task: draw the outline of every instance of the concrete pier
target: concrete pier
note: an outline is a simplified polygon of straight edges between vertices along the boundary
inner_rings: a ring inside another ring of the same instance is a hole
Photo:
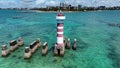
[[[54,52],[54,56],[59,56],[63,57],[64,55],[64,49],[65,47],[62,48],[60,47],[61,48],[57,47],[57,44],[55,44]]]
[[[40,40],[37,39],[37,40],[31,43],[30,45],[30,49],[33,54],[40,46]]]
[[[25,59],[29,59],[32,55],[29,47],[25,47],[25,51],[24,56]]]
[[[38,48],[39,47],[41,47],[41,43],[40,38],[37,38],[36,40]]]
[[[24,43],[21,36],[20,38],[19,36],[18,41],[18,46],[20,46],[24,45]]]
[[[10,44],[10,51],[15,51],[18,47],[18,45],[16,40],[12,40],[9,44]]]
[[[45,56],[48,52],[48,44],[49,43],[45,42],[42,47],[42,55]]]
[[[2,51],[1,55],[4,57],[8,56],[10,54],[9,50],[8,50],[6,45],[2,45]]]
[[[69,49],[70,49],[70,38],[68,38],[66,48]]]
[[[76,45],[77,39],[74,39],[74,42],[72,48],[74,50],[76,50],[77,46]]]

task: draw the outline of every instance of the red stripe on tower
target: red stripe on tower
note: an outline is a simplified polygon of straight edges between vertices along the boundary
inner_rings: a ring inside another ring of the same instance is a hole
[[[57,37],[63,37],[63,34],[57,34]]]
[[[58,32],[63,32],[63,29],[57,29]]]

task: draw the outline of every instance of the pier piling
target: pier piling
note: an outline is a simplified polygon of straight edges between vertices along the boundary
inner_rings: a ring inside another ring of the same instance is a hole
[[[10,44],[10,51],[15,51],[18,47],[18,45],[16,40],[12,40],[9,44]]]
[[[77,47],[76,46],[77,39],[74,39],[74,42],[72,48],[74,50],[76,50]]]
[[[49,43],[45,42],[42,47],[42,56],[45,56],[48,52],[48,44]]]
[[[38,38],[37,40],[32,42],[30,45],[30,49],[33,54],[41,45],[40,39]]]
[[[25,59],[29,59],[31,56],[32,55],[29,47],[25,47],[25,51],[24,56]]]
[[[70,49],[70,38],[68,38],[66,48],[69,49]]]
[[[6,45],[2,45],[2,56],[5,57],[9,55],[10,53],[8,50]]]
[[[36,40],[38,48],[42,45],[41,44],[40,38],[36,38],[38,39]]]
[[[19,36],[18,41],[18,46],[20,46],[24,45],[24,43],[21,36],[20,38]]]

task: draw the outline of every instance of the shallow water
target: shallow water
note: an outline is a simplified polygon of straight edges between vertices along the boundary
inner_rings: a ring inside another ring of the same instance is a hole
[[[53,47],[56,41],[56,21],[55,17],[58,13],[41,12],[41,13],[36,12],[28,13],[22,13],[21,11],[5,10],[0,10],[0,45],[6,44],[9,48],[9,41],[16,39],[21,36],[26,44],[22,47],[20,47],[14,52],[12,52],[10,56],[5,58],[6,57],[0,57],[0,68],[48,68],[120,68],[120,20],[120,11],[112,11],[92,12],[81,12],[63,13],[65,14],[67,18],[64,22],[64,34],[67,38],[70,37],[71,39],[71,44],[73,43],[73,39],[77,37],[77,50],[75,51],[71,50],[73,49],[67,50],[66,48],[65,52],[65,56],[63,58],[61,57],[54,57],[53,54]],[[48,42],[49,50],[49,52],[47,56],[43,57],[41,54],[41,48],[37,50],[34,54],[31,59],[28,60],[24,60],[24,48],[25,46],[29,46],[32,41],[36,40],[36,38],[40,38],[42,43],[42,44],[46,41]]]

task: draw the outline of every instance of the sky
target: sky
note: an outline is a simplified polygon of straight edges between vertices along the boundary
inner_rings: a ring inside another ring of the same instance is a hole
[[[0,0],[0,8],[23,8],[28,7],[26,8],[31,7],[45,7],[47,5],[51,6],[55,6],[59,5],[60,2],[64,2],[68,4],[70,4],[76,6],[79,4],[85,6],[95,6],[93,7],[98,6],[105,6],[109,7],[114,6],[120,6],[120,0]]]

